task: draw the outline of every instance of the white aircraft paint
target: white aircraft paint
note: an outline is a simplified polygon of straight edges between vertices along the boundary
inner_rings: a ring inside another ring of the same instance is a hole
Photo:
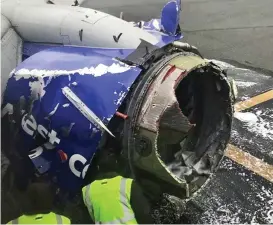
[[[75,166],[76,162],[79,162],[83,164],[83,165],[87,162],[86,158],[79,154],[75,154],[71,156],[69,160],[69,167],[73,174],[78,177],[82,177],[81,176],[82,171],[77,170]],[[86,170],[85,172],[85,174],[87,170],[88,169],[84,168]]]
[[[43,148],[40,146],[30,151],[29,157],[30,159],[34,159],[40,156],[43,152]]]

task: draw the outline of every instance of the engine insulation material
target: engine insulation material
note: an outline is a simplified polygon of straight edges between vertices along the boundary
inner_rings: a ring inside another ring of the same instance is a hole
[[[125,50],[121,53],[118,49],[112,49],[106,50],[75,47],[54,47],[37,53],[27,59],[17,67],[9,80],[4,98],[4,102],[3,106],[12,105],[15,107],[19,100],[23,98],[27,104],[31,105],[30,116],[24,116],[22,121],[16,121],[23,126],[20,131],[21,139],[24,140],[23,147],[20,146],[21,151],[30,151],[35,142],[34,138],[36,131],[43,137],[56,146],[55,150],[61,150],[68,155],[68,161],[62,162],[56,151],[48,151],[45,145],[33,151],[42,151],[39,157],[31,158],[37,167],[41,167],[44,173],[47,167],[52,175],[57,178],[60,187],[73,190],[80,186],[91,159],[97,148],[103,129],[96,124],[102,123],[107,124],[115,113],[127,94],[131,86],[141,71],[138,67],[131,67],[114,59],[113,56],[124,58],[133,51],[131,50]],[[78,98],[94,113],[97,123],[95,124],[89,121],[69,100],[62,92],[63,87],[69,87]],[[26,104],[22,110],[27,113]]]

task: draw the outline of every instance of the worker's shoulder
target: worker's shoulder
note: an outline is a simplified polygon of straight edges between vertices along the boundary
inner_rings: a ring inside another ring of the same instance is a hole
[[[61,215],[62,219],[62,224],[71,224],[71,220],[67,217]]]
[[[18,224],[19,219],[20,219],[24,217],[22,214],[21,216],[20,216],[16,218],[15,218],[7,223],[8,224]]]

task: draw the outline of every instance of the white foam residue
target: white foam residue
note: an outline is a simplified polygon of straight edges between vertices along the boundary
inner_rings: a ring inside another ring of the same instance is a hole
[[[205,201],[207,202],[202,202],[203,204],[205,203],[208,207],[204,212],[203,214],[199,215],[199,221],[202,221],[202,223],[211,224],[235,224],[242,223],[241,217],[240,214],[242,214],[242,210],[235,200],[231,203],[224,202],[222,198],[221,198],[215,193],[211,193],[210,197],[211,198]],[[209,207],[209,205],[213,205],[216,207]],[[218,188],[222,189],[224,188],[220,187]]]
[[[209,224],[242,224],[240,223],[249,224],[256,224],[267,223],[272,224],[273,220],[273,190],[270,185],[268,186],[262,186],[253,173],[246,173],[245,171],[233,166],[234,163],[228,159],[224,159],[221,166],[222,169],[231,170],[236,176],[240,176],[243,181],[248,185],[250,189],[241,189],[239,185],[237,190],[242,191],[242,199],[247,199],[246,203],[247,205],[242,204],[241,200],[236,198],[227,199],[226,196],[221,194],[227,192],[227,187],[220,184],[211,182],[207,188],[208,193],[203,196],[201,191],[193,200],[195,204],[203,208],[203,212],[200,214],[198,213],[194,216],[197,217],[199,222]],[[233,183],[232,179],[229,183]],[[210,187],[214,188],[210,191]],[[194,211],[190,213],[194,215]]]
[[[126,92],[122,91],[119,93],[119,97],[115,104],[118,105],[122,104],[121,103],[121,102],[126,95]]]
[[[36,81],[30,81],[29,84],[30,89],[32,97],[35,97],[33,98],[38,99],[40,95],[40,99],[41,98],[44,96],[45,92],[44,87],[45,87],[44,80],[40,78]]]
[[[126,64],[122,65],[119,63],[113,63],[113,64],[109,66],[102,64],[100,64],[95,67],[91,67],[89,68],[87,67],[79,69],[71,70],[43,70],[35,69],[31,70],[25,69],[21,69],[16,72],[15,73],[15,79],[18,80],[22,78],[26,79],[32,77],[32,76],[37,77],[48,77],[52,76],[71,75],[77,73],[81,75],[87,75],[89,74],[94,76],[97,77],[101,76],[107,73],[115,74],[124,72],[128,71],[131,67],[127,65]]]
[[[273,156],[273,151],[270,151],[272,150],[268,148],[260,142],[256,141],[256,138],[251,138],[245,137],[245,136],[238,133],[238,131],[234,130],[233,131],[232,129],[231,134],[232,139],[236,141],[236,142],[239,141],[239,143],[244,143],[246,142],[250,144],[255,144],[256,147],[257,145],[257,150],[263,153],[268,154]]]
[[[249,112],[235,112],[234,117],[238,119],[243,122],[244,122],[244,125],[249,131],[261,136],[264,138],[268,139],[273,140],[273,128],[272,130],[273,125],[273,121],[264,119],[263,116],[266,116],[272,118],[273,113],[273,109],[267,109],[263,111],[260,110],[256,112],[256,114]]]
[[[98,129],[94,127],[93,129],[92,127],[92,133],[96,133],[100,131]]]
[[[250,124],[256,123],[258,121],[258,117],[253,113],[249,112],[235,112],[234,115],[234,117],[243,122]]]
[[[259,210],[255,212],[255,216],[258,213],[263,215],[260,216],[262,216],[265,223],[272,224],[273,222],[273,189],[267,189],[263,186],[262,185],[261,191],[257,193],[257,197],[264,203],[264,207]],[[256,218],[254,216],[253,218],[253,222],[256,222]]]
[[[232,65],[225,62],[214,59],[209,59],[210,62],[212,62],[222,68],[223,69],[234,68],[236,67]]]
[[[250,87],[255,85],[256,83],[255,82],[251,82],[239,81],[235,81],[236,85],[237,85],[241,87]]]
[[[59,104],[60,103],[58,103],[53,110],[49,113],[48,117],[53,116],[51,115],[55,114],[56,110],[57,111]]]
[[[53,77],[49,77],[45,84],[45,87],[51,82],[52,78]]]
[[[65,104],[63,104],[63,106],[64,108],[69,106],[71,104],[67,103]]]
[[[118,62],[118,64],[122,65],[120,66],[124,66],[128,67],[128,65],[126,63],[122,62],[119,60],[115,58],[112,58],[113,61]],[[134,66],[131,66],[132,69]]]
[[[248,96],[242,96],[241,99],[243,101],[250,99],[250,97]]]
[[[212,62],[217,65],[222,69],[229,69],[233,68],[240,69],[242,71],[251,72],[251,70],[243,68],[237,67],[234,66],[228,63],[214,59],[206,59],[211,62]]]

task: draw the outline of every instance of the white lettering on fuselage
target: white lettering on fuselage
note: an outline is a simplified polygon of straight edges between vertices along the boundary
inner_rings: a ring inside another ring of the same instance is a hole
[[[69,167],[72,173],[76,176],[80,178],[84,179],[87,171],[90,165],[91,164],[86,164],[87,161],[86,158],[79,154],[75,154],[71,156],[69,160]],[[30,159],[34,159],[40,156],[43,152],[43,147],[41,146],[38,147],[30,151],[29,157]],[[77,170],[75,166],[76,162],[79,162],[85,167],[81,170]]]
[[[71,156],[69,162],[69,166],[73,174],[78,177],[84,179],[85,176],[89,166],[89,164],[85,165],[87,161],[86,158],[79,154],[75,154]],[[80,162],[84,167],[82,171],[79,171],[75,166],[76,162]]]
[[[21,124],[22,128],[28,135],[33,136],[34,136],[36,130],[44,139],[49,138],[49,142],[48,142],[43,146],[47,149],[52,149],[54,148],[54,144],[59,144],[60,140],[57,136],[57,132],[53,130],[49,131],[42,125],[37,123],[33,115],[25,114],[22,119]],[[72,173],[76,176],[80,178],[84,179],[85,176],[90,164],[85,164],[87,163],[87,159],[81,155],[79,154],[75,154],[70,157],[69,162],[69,167]],[[42,146],[39,146],[29,152],[29,157],[30,159],[34,159],[42,155],[43,151],[44,151]],[[5,116],[8,112],[8,114],[13,114],[13,105],[9,103],[2,109],[1,117]],[[76,167],[75,166],[77,162],[81,163],[83,168],[84,169],[76,169]]]
[[[32,159],[34,159],[41,155],[43,152],[43,148],[40,146],[30,151],[31,154],[29,154],[29,158]]]
[[[84,179],[87,171],[90,165],[91,164],[88,164],[83,168],[82,173],[82,179]]]
[[[22,119],[21,124],[22,128],[25,132],[31,136],[35,135],[34,134],[34,132],[37,128],[37,124],[36,121],[32,115],[25,114]]]
[[[60,139],[57,136],[57,135],[56,131],[52,130],[49,132],[45,127],[40,124],[37,127],[37,123],[35,119],[32,115],[25,114],[22,119],[21,124],[22,128],[25,132],[31,136],[33,136],[36,130],[37,130],[40,135],[45,138],[46,138],[46,135],[49,139],[49,142],[52,144],[58,144],[60,143]]]

